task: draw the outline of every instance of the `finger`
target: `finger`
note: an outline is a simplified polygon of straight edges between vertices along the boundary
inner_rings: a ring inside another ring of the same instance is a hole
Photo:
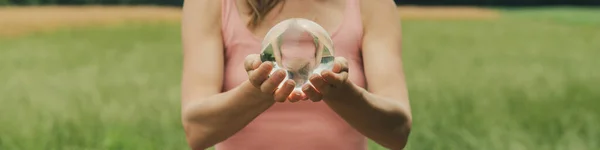
[[[273,69],[273,64],[269,62],[265,62],[267,63],[262,63],[258,68],[250,73],[249,78],[250,82],[256,87],[260,88],[262,84],[269,76],[270,71]]]
[[[246,56],[244,63],[244,67],[247,72],[257,69],[260,65],[261,63],[260,58],[258,54],[253,54]]]
[[[266,81],[262,83],[260,87],[261,91],[272,94],[278,87],[283,80],[285,79],[286,75],[285,71],[283,70],[276,70],[271,77],[269,77]]]
[[[302,98],[302,93],[300,91],[294,90],[290,96],[288,98],[289,101],[293,103],[300,101]]]
[[[304,87],[302,89],[303,91],[311,101],[316,102],[320,101],[322,98],[321,92],[320,94],[315,88],[310,85],[304,85]]]
[[[322,75],[317,74],[313,74],[309,79],[310,82],[314,88],[322,94],[328,93],[327,92],[328,88],[327,84],[321,76]]]
[[[286,80],[288,81],[284,82],[283,86],[275,92],[274,100],[277,102],[285,102],[286,100],[293,90],[295,85],[295,82],[292,80]]]
[[[348,72],[343,72],[336,74],[331,71],[326,70],[324,71],[323,71],[322,75],[321,75],[325,82],[329,84],[330,84],[330,86],[336,87],[341,85],[345,83],[347,80],[348,76]]]
[[[348,65],[348,61],[343,57],[336,57],[334,61],[334,65],[332,69],[332,70],[334,73],[347,72],[349,71]]]
[[[300,96],[299,97],[299,101],[305,101],[309,99],[305,93],[303,93],[301,89],[299,90],[294,89],[297,91],[299,91]]]
[[[249,70],[247,70],[247,74],[249,74],[249,75],[257,69],[263,64],[265,64],[260,61],[254,61],[252,65],[251,64],[251,69]],[[271,63],[271,66],[272,65],[274,66],[272,63],[272,62],[265,62],[267,63]]]
[[[301,98],[302,96],[301,101],[303,101],[309,100],[309,97],[304,93],[302,93]]]

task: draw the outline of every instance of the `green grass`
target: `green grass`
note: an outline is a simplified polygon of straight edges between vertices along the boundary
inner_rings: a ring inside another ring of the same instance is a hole
[[[404,31],[404,59],[414,117],[414,124],[408,149],[421,150],[505,149],[584,150],[600,149],[600,77],[600,22],[591,21],[595,16],[568,18],[564,13],[579,13],[592,10],[569,9],[549,10],[537,10],[511,10],[504,12],[506,17],[496,21],[405,21],[403,25]],[[59,31],[0,41],[0,150],[45,149],[51,150],[80,149],[187,149],[179,118],[179,84],[181,64],[181,50],[178,24],[131,24],[118,26]],[[370,149],[384,149],[372,143]]]
[[[538,21],[548,21],[553,23],[557,23],[568,24],[578,26],[593,26],[597,27],[600,23],[600,17],[598,17],[598,12],[600,12],[600,8],[596,7],[583,8],[579,7],[535,7],[531,8],[526,8],[504,9],[504,15],[514,18],[528,19],[532,19]]]

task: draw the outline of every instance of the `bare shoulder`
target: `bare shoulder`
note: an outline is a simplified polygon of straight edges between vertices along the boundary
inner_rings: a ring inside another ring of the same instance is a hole
[[[359,0],[360,2],[361,16],[362,16],[363,24],[368,25],[373,19],[382,18],[380,19],[389,18],[398,18],[396,8],[397,8],[395,3],[394,0]],[[393,20],[388,20],[391,21],[395,21]]]
[[[220,25],[221,11],[222,0],[184,0],[182,16],[182,20],[184,24],[187,22],[194,22],[198,23],[202,22],[202,27],[207,27],[205,28],[211,27],[211,28],[217,25]]]
[[[183,65],[182,88],[182,100],[184,103],[195,98],[219,93],[221,89],[223,78],[222,69],[223,71],[223,42],[220,28],[221,22],[221,0],[185,0],[182,13],[181,24],[181,32],[183,52]]]
[[[359,0],[360,2],[361,8],[363,8],[369,10],[388,9],[395,9],[396,7],[394,0]]]
[[[391,40],[398,37],[393,37],[394,34],[388,34],[391,33],[398,33],[400,29],[400,17],[398,13],[396,4],[395,4],[394,0],[359,0],[360,2],[361,15],[365,33],[365,36],[371,35],[372,39],[376,39],[380,40],[385,39]]]
[[[184,9],[189,8],[195,9],[195,11],[200,11],[204,13],[198,15],[219,15],[221,10],[221,6],[224,0],[184,0],[183,7]]]
[[[393,0],[361,0],[361,11],[363,20],[364,30],[362,45],[363,59],[365,74],[368,83],[368,87],[371,92],[387,95],[399,94],[397,90],[401,90],[401,93],[406,93],[401,58],[401,27],[400,18],[396,10],[396,6]]]

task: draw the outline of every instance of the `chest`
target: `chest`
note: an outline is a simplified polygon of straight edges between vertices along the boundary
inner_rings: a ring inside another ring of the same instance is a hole
[[[263,16],[263,20],[259,25],[254,28],[248,28],[249,31],[257,37],[264,37],[271,27],[284,20],[291,18],[303,18],[311,20],[317,23],[327,30],[330,33],[335,32],[343,22],[346,6],[346,0],[340,0],[284,0],[276,5],[270,12]],[[247,4],[246,0],[236,0],[239,11],[240,20],[245,23],[248,23],[251,19],[250,13],[253,8]]]
[[[363,31],[361,15],[356,0],[334,0],[308,4],[296,2],[301,0],[288,0],[287,2],[276,7],[266,17],[264,22],[254,30],[250,30],[246,25],[251,17],[248,14],[249,9],[246,4],[246,0],[231,0],[228,5],[233,9],[226,9],[228,14],[224,19],[223,34],[225,57],[225,67],[224,90],[228,90],[234,88],[239,84],[247,80],[247,76],[243,66],[244,59],[247,55],[260,53],[261,49],[261,40],[271,27],[285,19],[298,17],[313,20],[325,28],[331,34],[334,47],[334,56],[344,57],[348,60],[348,64],[351,71],[348,78],[361,87],[366,85],[363,72],[361,49]],[[286,7],[280,10],[280,7]]]

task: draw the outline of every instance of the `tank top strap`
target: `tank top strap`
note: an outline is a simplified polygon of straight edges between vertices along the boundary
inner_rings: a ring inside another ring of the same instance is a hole
[[[228,45],[237,42],[239,38],[249,40],[255,38],[251,35],[245,34],[241,34],[246,29],[243,22],[239,16],[239,11],[235,3],[235,0],[221,0],[222,4],[221,15],[222,20],[221,23],[221,30],[225,47],[228,47]],[[341,23],[335,31],[332,31],[332,38],[336,38],[338,36],[347,38],[352,37],[354,38],[351,40],[359,44],[355,46],[361,46],[361,42],[363,33],[363,27],[361,15],[360,4],[360,0],[347,0],[344,12],[343,19]],[[336,35],[338,34],[344,34],[342,35]]]
[[[359,22],[361,19],[360,0],[347,0],[345,14],[349,20],[354,21],[356,21],[358,18]]]
[[[222,5],[221,6],[221,30],[223,38],[224,44],[228,44],[232,40],[232,36],[235,32],[236,26],[240,24],[240,20],[237,18],[238,12],[235,2],[235,0],[221,0]]]
[[[362,47],[363,26],[362,19],[360,3],[360,0],[347,0],[342,23],[334,33],[332,33],[332,38],[334,38],[334,42],[338,38],[343,38],[338,40],[349,42],[353,43],[355,47]],[[344,43],[347,44],[351,43]]]

